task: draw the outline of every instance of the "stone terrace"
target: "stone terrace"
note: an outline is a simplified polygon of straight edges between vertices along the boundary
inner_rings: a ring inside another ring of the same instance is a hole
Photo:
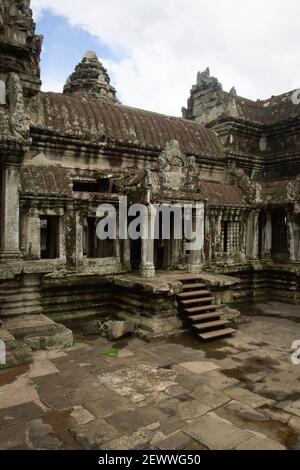
[[[193,337],[186,335],[160,343],[151,344],[135,338],[113,344],[102,338],[88,339],[80,337],[72,348],[62,351],[53,350],[35,353],[34,365],[0,371],[0,449],[180,449],[193,450],[216,449],[300,449],[300,367],[291,363],[291,344],[300,338],[300,331],[296,313],[297,308],[281,304],[271,305],[265,304],[246,312],[237,334],[232,338],[207,345],[196,344]],[[119,349],[118,358],[102,354],[106,351],[114,354]]]

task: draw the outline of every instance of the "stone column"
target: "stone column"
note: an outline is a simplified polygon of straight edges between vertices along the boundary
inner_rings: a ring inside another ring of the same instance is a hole
[[[254,210],[250,212],[248,222],[248,229],[247,238],[248,236],[247,245],[247,255],[250,260],[257,260],[259,257],[259,211],[255,210]]]
[[[7,260],[13,260],[21,258],[19,235],[19,193],[20,171],[20,165],[17,163],[6,163],[2,166],[1,183],[2,188],[1,201],[1,242],[0,259]]]
[[[131,271],[131,254],[130,241],[128,233],[128,222],[127,217],[120,217],[120,210],[122,210],[123,209],[119,207],[118,220],[118,229],[119,245],[121,242],[122,250],[122,263],[123,267],[128,271]],[[126,207],[126,216],[127,214],[127,205]]]
[[[120,238],[119,221],[119,217],[117,213],[116,222],[116,237],[113,241],[114,245],[114,254],[115,258],[117,258],[120,263],[121,259],[120,242]]]
[[[204,262],[209,264],[211,260],[211,239],[210,235],[211,227],[211,222],[210,220],[211,216],[209,212],[207,210],[205,217],[205,225],[204,230],[205,228],[204,241],[204,251],[203,256],[204,256],[203,260]]]
[[[144,226],[147,230],[148,237],[141,240],[141,259],[140,272],[142,277],[146,278],[150,278],[155,277],[154,254],[154,224],[155,218],[152,210],[150,205],[146,208],[149,209],[143,214],[144,222]]]
[[[266,213],[264,219],[264,221],[262,229],[262,258],[265,259],[271,259],[272,241],[272,224],[271,215],[270,213]]]
[[[131,271],[131,255],[130,246],[130,242],[129,238],[123,240],[123,257],[122,262],[124,267],[129,271]]]
[[[200,230],[202,231],[197,233],[197,244],[196,249],[190,251],[189,261],[188,266],[188,272],[192,274],[197,274],[201,272],[203,267],[203,258],[204,236],[204,209],[203,206],[201,210],[200,208],[193,210],[192,217],[192,225],[193,231]]]
[[[40,259],[41,245],[41,237],[40,239],[41,226],[39,214],[38,209],[32,206],[29,211],[27,218],[26,242],[26,258],[32,260],[36,260]]]
[[[214,221],[213,219],[213,224],[211,224],[211,229],[212,231],[211,236],[213,240],[212,249],[212,260],[216,262],[218,261],[221,253],[223,253],[222,227],[223,211],[222,209],[216,209],[213,213]]]
[[[289,210],[287,213],[287,233],[288,243],[289,255],[289,259],[291,262],[295,262],[296,260],[295,245],[295,232],[294,221],[292,213]]]
[[[65,220],[65,216],[64,209],[60,207],[59,212],[59,222],[58,220],[59,226],[59,259],[64,262],[66,262],[66,239]]]
[[[66,257],[67,269],[72,271],[76,270],[79,258],[80,258],[80,252],[82,255],[82,233],[79,229],[79,217],[75,209],[72,204],[67,206],[65,217],[65,237]]]

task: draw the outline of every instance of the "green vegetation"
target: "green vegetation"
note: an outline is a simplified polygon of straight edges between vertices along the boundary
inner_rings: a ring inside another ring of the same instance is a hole
[[[118,358],[119,354],[119,350],[115,349],[108,349],[110,350],[103,351],[101,352],[101,356],[103,356],[111,358]]]

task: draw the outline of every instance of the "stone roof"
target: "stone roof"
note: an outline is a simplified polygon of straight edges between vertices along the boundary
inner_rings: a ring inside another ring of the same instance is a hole
[[[300,201],[300,181],[298,178],[293,180],[289,179],[284,179],[277,181],[268,181],[262,183],[262,196],[264,203],[281,204],[285,204],[292,203]]]
[[[300,117],[300,103],[296,105],[293,101],[293,96],[297,91],[293,91],[278,96],[274,96],[265,100],[252,101],[238,96],[235,98],[239,117],[243,118],[249,121],[257,123],[261,125],[266,125],[273,124],[293,118]]]
[[[260,126],[265,126],[272,125],[295,118],[300,118],[300,91],[296,90],[263,100],[254,101],[237,95],[235,88],[232,88],[229,93],[223,90],[222,84],[215,77],[211,76],[209,67],[203,72],[199,72],[197,76],[197,83],[192,87],[187,109],[183,108],[183,116],[207,124],[215,121],[219,119],[224,119],[228,118],[241,119]]]
[[[31,101],[30,111],[31,129],[38,130],[57,136],[71,138],[80,141],[86,141],[99,144],[104,143],[112,143],[139,148],[151,149],[159,151],[165,149],[167,143],[174,139],[179,142],[181,150],[186,154],[211,158],[223,158],[223,152],[221,143],[215,132],[199,124],[180,118],[172,117],[121,105],[104,102],[77,96],[68,96],[63,94],[42,92]]]
[[[243,191],[236,185],[227,184],[219,182],[210,181],[203,180],[201,183],[201,191],[207,199],[210,204],[223,206],[226,205],[232,206],[237,205],[246,205],[247,203],[245,195]]]

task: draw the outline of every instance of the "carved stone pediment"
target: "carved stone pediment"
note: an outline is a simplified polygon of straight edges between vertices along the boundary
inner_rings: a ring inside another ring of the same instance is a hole
[[[199,185],[200,180],[199,171],[196,164],[195,157],[189,156],[188,158],[181,150],[178,141],[174,140],[168,142],[164,151],[160,154],[159,158],[158,167],[161,190],[174,191],[180,191],[185,192],[189,190],[195,190]]]
[[[229,182],[232,184],[237,184],[242,191],[244,192],[247,199],[249,203],[258,203],[262,202],[262,188],[260,184],[251,180],[242,169],[238,168],[235,163],[231,163],[228,168],[228,172]]]
[[[186,158],[184,154],[182,154],[178,141],[172,140],[166,144],[165,151],[162,152],[159,157],[159,166],[160,168],[170,172],[177,172],[182,171],[182,169],[186,164]]]

